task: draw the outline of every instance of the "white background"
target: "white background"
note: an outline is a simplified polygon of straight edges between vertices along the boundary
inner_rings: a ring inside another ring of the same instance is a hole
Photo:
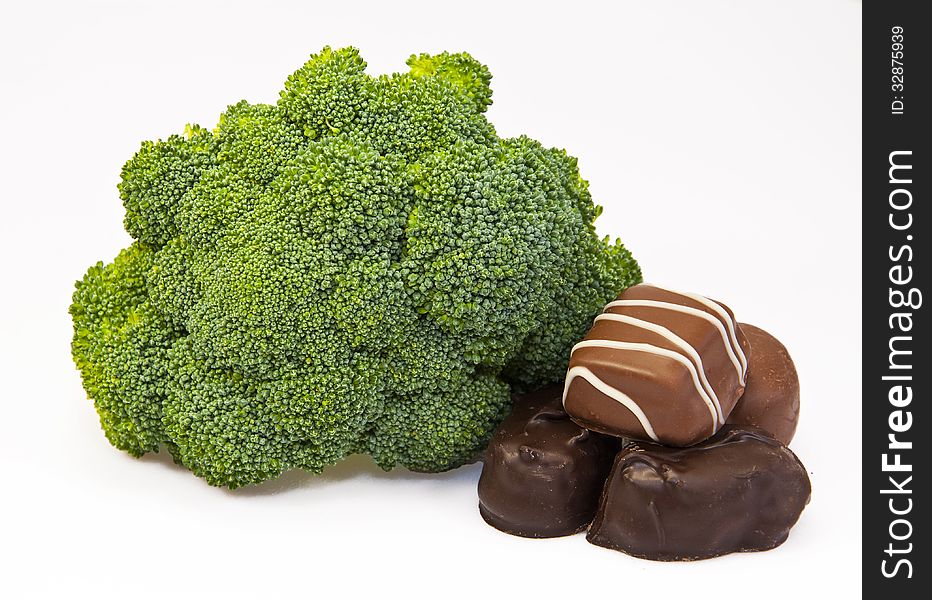
[[[276,597],[516,597],[671,598],[750,594],[753,598],[856,597],[860,579],[860,4],[854,1],[694,2],[402,2],[4,2],[0,11],[0,286],[0,597],[43,597],[52,592],[94,598]],[[792,446],[810,470],[814,489],[811,503],[785,545],[773,551],[687,564],[650,563],[587,544],[583,536],[541,541],[512,538],[485,525],[476,512],[477,465],[434,476],[382,472],[358,456],[316,477],[291,472],[275,482],[234,492],[213,488],[159,456],[135,460],[108,446],[70,358],[71,325],[67,310],[74,281],[96,260],[110,260],[127,242],[116,185],[121,166],[143,140],[164,137],[193,121],[212,128],[225,106],[238,100],[273,102],[286,76],[325,44],[358,46],[374,74],[399,70],[410,53],[467,50],[492,68],[494,96],[489,115],[502,135],[526,134],[576,154],[597,202],[606,207],[598,230],[622,238],[642,264],[647,280],[715,296],[731,305],[741,320],[759,325],[780,336],[795,357],[802,381],[802,421]]]

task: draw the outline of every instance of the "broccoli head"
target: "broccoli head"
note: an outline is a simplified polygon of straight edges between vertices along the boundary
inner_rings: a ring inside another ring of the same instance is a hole
[[[490,71],[467,54],[412,55],[407,73],[372,77],[356,49],[323,49],[287,79],[276,105],[237,102],[225,111],[212,131],[193,125],[165,140],[146,142],[124,166],[119,191],[126,211],[125,226],[135,241],[109,264],[98,263],[78,282],[71,308],[74,326],[73,355],[110,443],[135,456],[165,448],[180,463],[212,484],[235,487],[267,480],[295,467],[316,472],[352,453],[368,453],[385,470],[400,465],[419,471],[447,470],[475,458],[510,407],[510,392],[560,380],[566,369],[569,351],[605,303],[641,278],[638,266],[620,242],[597,237],[593,223],[598,213],[574,158],[526,137],[500,139],[483,113],[491,102]]]

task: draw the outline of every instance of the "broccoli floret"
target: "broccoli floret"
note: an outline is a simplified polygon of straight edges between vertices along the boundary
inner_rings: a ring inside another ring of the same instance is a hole
[[[620,242],[597,237],[593,223],[598,213],[574,158],[525,137],[500,139],[483,113],[491,102],[489,69],[466,54],[412,55],[407,73],[371,77],[356,49],[324,49],[288,78],[277,105],[237,103],[225,110],[213,132],[193,125],[163,141],[147,142],[123,169],[120,187],[128,232],[137,240],[110,264],[92,266],[73,294],[74,357],[110,442],[135,456],[167,447],[175,460],[212,484],[235,487],[268,480],[293,467],[316,472],[354,452],[368,453],[385,470],[400,465],[419,471],[441,471],[474,459],[510,407],[510,392],[558,381],[565,373],[569,351],[605,303],[641,279],[638,265]]]
[[[423,54],[410,56],[406,64],[410,67],[410,74],[415,77],[427,77],[445,81],[459,88],[462,95],[468,97],[475,105],[478,112],[484,112],[491,103],[491,91],[490,84],[492,76],[488,68],[465,53],[443,53],[436,55]]]
[[[261,185],[267,184],[277,176],[280,170],[306,146],[308,140],[296,124],[287,119],[282,109],[272,105],[253,105],[243,101],[230,107],[221,116],[215,133],[217,148],[217,161],[238,171],[243,178]]]
[[[126,163],[121,174],[121,181],[118,187],[126,212],[124,223],[127,231],[136,239],[158,247],[180,233],[176,221],[181,199],[214,162],[215,153],[214,142],[210,132],[196,125],[188,125],[182,135],[172,135],[166,141],[144,142],[135,156]]]
[[[147,295],[146,281],[152,270],[155,253],[150,246],[142,242],[137,242],[121,252],[111,264],[98,263],[90,268],[82,280],[77,283],[70,312],[74,322],[73,355],[88,394],[94,401],[106,436],[114,446],[135,456],[157,450],[163,440],[162,409],[170,379],[168,368],[168,353],[175,341],[180,340],[184,332],[172,323],[168,317],[154,306]]]

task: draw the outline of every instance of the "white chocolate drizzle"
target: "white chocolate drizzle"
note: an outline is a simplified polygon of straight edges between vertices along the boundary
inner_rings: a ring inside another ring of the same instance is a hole
[[[718,314],[727,326],[731,341],[741,363],[743,371],[741,381],[742,386],[745,383],[743,375],[747,369],[747,358],[737,338],[736,325],[734,320],[722,306],[720,303],[700,295],[696,294],[676,291],[671,292],[689,298],[710,308]]]
[[[564,403],[570,386],[576,377],[581,377],[603,394],[617,401],[626,407],[638,420],[647,435],[655,442],[659,442],[648,418],[635,401],[619,390],[607,384],[584,366],[575,366],[570,369],[567,374],[563,396]]]
[[[611,313],[604,313],[597,316],[595,321],[606,320],[623,323],[650,331],[663,337],[682,350],[692,361],[694,367],[690,369],[696,390],[709,407],[713,407],[713,414],[715,425],[724,424],[725,418],[718,397],[707,378],[700,355],[695,348],[668,328],[651,322],[626,315]]]
[[[740,384],[745,386],[745,366],[737,356],[728,332],[720,319],[713,316],[705,311],[691,307],[673,303],[651,300],[616,300],[606,305],[605,309],[616,307],[647,307],[664,309],[691,315],[701,318],[712,324],[719,331],[727,354],[736,369]],[[741,352],[740,346],[736,345],[737,351]],[[730,322],[731,318],[726,320]]]
[[[719,412],[716,405],[704,390],[700,382],[696,366],[685,356],[677,352],[651,344],[597,339],[599,340],[584,340],[576,344],[571,351],[571,355],[580,348],[593,347],[598,347],[649,353],[671,359],[682,365],[689,373],[697,391],[709,410],[712,421],[712,431],[716,430],[719,424]],[[569,389],[567,385],[565,392]]]

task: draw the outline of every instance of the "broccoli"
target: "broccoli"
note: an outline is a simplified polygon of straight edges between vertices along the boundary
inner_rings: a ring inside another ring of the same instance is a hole
[[[109,264],[97,263],[76,285],[72,306],[74,359],[110,443],[133,456],[168,449],[174,460],[214,485],[233,488],[267,480],[295,467],[317,473],[350,453],[368,453],[384,470],[399,465],[425,473],[450,469],[474,459],[510,407],[510,393],[562,379],[570,350],[605,303],[641,279],[638,265],[620,242],[597,237],[593,223],[598,213],[574,158],[526,137],[501,139],[483,113],[491,102],[490,71],[466,53],[411,56],[408,73],[371,77],[356,48],[324,49],[289,77],[276,105],[240,102],[227,108],[213,131],[194,125],[164,140],[145,143],[123,168],[119,191],[125,210],[125,228],[136,240]]]

